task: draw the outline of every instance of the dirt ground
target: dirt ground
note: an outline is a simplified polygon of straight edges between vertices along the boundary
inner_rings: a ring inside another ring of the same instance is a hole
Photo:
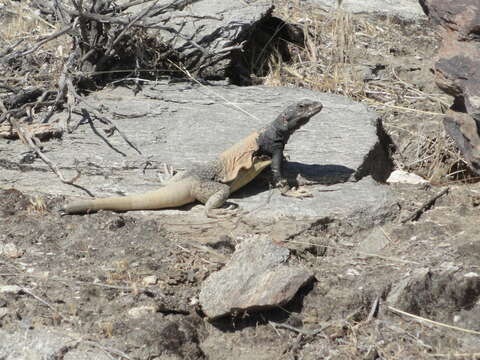
[[[156,212],[115,213],[105,212],[83,216],[60,216],[58,209],[66,199],[47,195],[34,196],[11,189],[0,190],[0,330],[21,332],[27,329],[49,330],[72,338],[72,345],[59,353],[56,359],[63,359],[75,349],[94,349],[113,359],[444,359],[480,359],[480,241],[477,224],[480,213],[480,185],[471,181],[457,181],[446,176],[458,162],[441,130],[441,118],[433,114],[441,109],[445,98],[419,95],[412,107],[419,111],[403,111],[400,105],[385,106],[388,91],[384,88],[371,98],[397,148],[394,155],[397,167],[415,171],[438,185],[390,185],[396,196],[390,217],[378,220],[376,228],[362,228],[346,219],[325,219],[305,225],[304,231],[292,236],[289,223],[269,224],[253,221],[224,220],[212,223],[194,223],[187,214],[172,217]],[[223,266],[240,241],[265,234],[292,250],[295,260],[314,272],[316,281],[308,286],[286,307],[212,322],[207,321],[198,304],[199,286],[207,276]],[[430,69],[437,42],[432,26],[391,23],[391,31],[402,27],[402,46],[386,49],[393,59],[380,58],[399,70],[396,86],[408,96],[411,89],[427,94],[438,94]],[[412,220],[402,221],[446,187],[450,190]],[[7,284],[17,286],[16,291],[6,291]]]
[[[22,290],[17,293],[0,293],[1,329],[23,331],[25,327],[56,330],[88,344],[99,344],[116,359],[118,351],[133,359],[230,359],[234,357],[242,359],[326,359],[410,359],[444,357],[459,358],[458,354],[479,353],[479,335],[450,329],[432,323],[420,322],[409,316],[394,312],[399,307],[409,313],[462,328],[479,331],[479,310],[480,281],[479,276],[480,244],[477,234],[476,220],[480,214],[480,189],[478,185],[452,186],[449,193],[437,200],[434,207],[416,220],[403,224],[399,221],[419,208],[420,204],[438,192],[436,188],[392,185],[398,197],[398,210],[395,217],[374,229],[359,229],[340,221],[313,224],[305,231],[282,242],[292,249],[297,260],[314,271],[317,280],[285,308],[210,323],[205,320],[196,300],[202,280],[222,266],[238,242],[246,237],[274,233],[278,240],[283,230],[267,225],[224,221],[216,224],[188,226],[188,214],[173,219],[154,212],[117,214],[106,212],[85,216],[60,216],[56,210],[63,199],[46,197],[33,199],[13,189],[0,192],[0,203],[2,211],[0,240],[3,248],[0,264],[1,285],[19,285]],[[403,279],[409,279],[408,286],[400,288],[399,299],[391,300]],[[307,332],[320,328],[325,330],[314,335]],[[291,329],[275,326],[279,323],[290,325]]]

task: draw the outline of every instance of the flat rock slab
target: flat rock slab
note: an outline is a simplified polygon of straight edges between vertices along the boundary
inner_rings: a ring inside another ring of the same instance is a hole
[[[203,311],[211,320],[230,314],[240,314],[246,311],[250,312],[262,310],[286,304],[292,299],[299,289],[313,278],[313,273],[300,267],[286,265],[290,253],[288,249],[275,244],[265,238],[250,238],[240,244],[227,265],[221,270],[210,275],[203,283],[199,298]]]
[[[110,119],[142,151],[141,156],[116,132],[107,138],[108,127],[94,120],[96,134],[87,121],[82,121],[79,115],[73,114],[71,125],[80,124],[72,134],[65,133],[62,140],[54,140],[44,143],[45,154],[55,163],[66,178],[73,177],[78,167],[83,174],[76,183],[87,188],[97,197],[137,193],[157,188],[164,162],[182,170],[195,163],[204,163],[252,132],[270,122],[288,105],[304,98],[321,101],[325,108],[305,126],[292,136],[286,148],[286,153],[289,157],[286,174],[290,180],[305,179],[318,183],[308,188],[315,197],[302,200],[280,196],[278,191],[269,191],[265,181],[259,181],[234,194],[233,200],[245,210],[255,210],[255,216],[266,218],[285,216],[300,218],[338,215],[346,216],[356,211],[368,211],[390,201],[390,192],[387,186],[378,184],[367,176],[374,171],[378,174],[390,171],[378,165],[385,154],[377,135],[377,115],[364,105],[336,95],[320,93],[304,89],[259,87],[207,86],[159,83],[148,87],[136,95],[128,88],[105,89],[86,98],[90,105],[103,108],[105,117]],[[24,155],[29,149],[19,141],[0,140],[0,183],[3,188],[14,187],[21,191],[85,197],[85,193],[77,188],[61,183],[43,162],[37,159],[31,164],[20,163],[29,157]],[[55,118],[61,125],[67,114],[58,114]],[[200,207],[195,207],[191,213],[204,215]],[[357,176],[364,178],[358,182],[344,182]],[[178,213],[179,210],[164,210],[162,214]]]
[[[355,0],[344,0],[342,3],[341,8],[349,12],[356,13],[363,13],[381,15],[393,16],[409,20],[414,20],[421,19],[426,17],[418,0],[365,0],[361,1]],[[305,0],[307,2],[325,9],[333,9],[337,8],[337,0]]]

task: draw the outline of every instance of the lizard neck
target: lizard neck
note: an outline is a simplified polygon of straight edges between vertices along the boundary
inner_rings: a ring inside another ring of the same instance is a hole
[[[257,140],[259,148],[258,154],[266,154],[271,156],[274,152],[278,151],[282,151],[290,136],[290,133],[287,126],[282,119],[277,119],[268,126],[263,129],[259,132],[259,136]]]
[[[272,133],[274,133],[276,138],[275,140],[281,140],[285,143],[287,142],[292,132],[289,131],[287,124],[284,120],[284,118],[280,116],[276,120],[271,123]]]

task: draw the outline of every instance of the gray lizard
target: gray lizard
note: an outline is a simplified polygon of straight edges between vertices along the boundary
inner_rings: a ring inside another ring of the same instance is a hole
[[[205,212],[208,217],[214,217],[213,210],[222,207],[231,193],[246,185],[258,175],[262,170],[271,165],[274,185],[279,188],[283,195],[302,197],[290,188],[282,170],[284,160],[283,153],[286,144],[293,133],[308,122],[311,118],[322,110],[323,106],[320,102],[307,100],[303,100],[287,107],[272,123],[262,129],[251,134],[219,155],[218,158],[208,163],[177,174],[171,178],[169,182],[159,189],[141,194],[121,197],[114,197],[75,201],[66,205],[63,210],[67,214],[87,213],[102,210],[126,211],[131,210],[149,210],[178,207],[198,200],[205,205]]]

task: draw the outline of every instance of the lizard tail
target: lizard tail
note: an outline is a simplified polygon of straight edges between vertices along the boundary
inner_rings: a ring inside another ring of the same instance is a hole
[[[66,205],[62,210],[67,214],[77,214],[94,212],[100,210],[128,211],[129,210],[150,210],[177,207],[193,202],[197,199],[191,195],[191,183],[187,181],[180,181],[159,189],[141,194],[121,197],[116,197],[102,198],[90,200],[81,200],[72,202]]]

